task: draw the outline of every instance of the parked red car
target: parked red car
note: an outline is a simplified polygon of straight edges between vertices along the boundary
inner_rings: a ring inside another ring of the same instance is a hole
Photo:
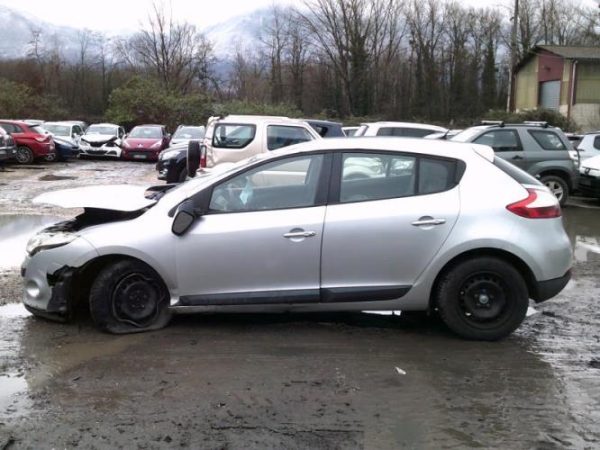
[[[0,120],[0,126],[13,137],[17,148],[16,157],[17,162],[21,164],[29,164],[38,159],[43,159],[51,161],[56,159],[55,146],[52,136],[45,131],[40,125],[29,125],[23,121],[7,120]]]
[[[170,140],[170,134],[166,132],[166,127],[162,125],[141,125],[133,128],[123,141],[121,158],[131,160],[140,160],[157,161],[159,152],[168,147]]]

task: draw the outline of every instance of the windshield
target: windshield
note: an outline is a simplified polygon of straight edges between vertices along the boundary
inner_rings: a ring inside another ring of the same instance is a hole
[[[46,129],[39,125],[33,125],[35,126],[30,126],[30,129],[34,131],[36,133],[44,135],[49,133],[48,132]]]
[[[62,125],[45,124],[44,126],[46,130],[53,134],[60,136],[70,136],[71,127]]]
[[[193,127],[182,127],[177,130],[173,136],[173,139],[203,139],[205,132],[205,127]]]
[[[106,135],[117,136],[117,132],[118,128],[113,126],[91,125],[86,131],[86,135],[98,134],[102,135]]]
[[[162,134],[160,127],[135,127],[128,136],[131,138],[154,139],[162,139]]]
[[[486,128],[484,127],[471,127],[461,132],[450,138],[451,141],[460,142],[471,142],[475,136],[476,136]]]

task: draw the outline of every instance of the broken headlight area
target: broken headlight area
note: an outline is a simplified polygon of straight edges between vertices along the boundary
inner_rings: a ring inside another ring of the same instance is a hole
[[[119,221],[130,220],[137,217],[147,210],[145,209],[133,212],[126,212],[93,208],[85,208],[83,213],[71,220],[58,223],[41,231],[32,237],[29,241],[26,248],[27,253],[32,256],[41,251],[59,247],[66,245],[70,243],[79,237],[77,232],[90,226]]]

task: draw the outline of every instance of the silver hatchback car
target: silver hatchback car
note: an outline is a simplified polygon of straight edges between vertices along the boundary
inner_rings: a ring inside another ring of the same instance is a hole
[[[165,326],[173,314],[203,312],[357,311],[372,310],[437,311],[451,330],[468,339],[496,340],[507,336],[524,321],[530,298],[541,302],[559,293],[569,280],[572,255],[557,200],[538,180],[495,156],[489,146],[399,138],[317,140],[250,158],[223,172],[201,175],[176,187],[166,185],[148,189],[133,186],[93,187],[43,194],[35,201],[66,207],[85,207],[84,213],[73,220],[52,226],[32,238],[22,270],[25,284],[24,303],[33,314],[63,320],[70,318],[76,302],[88,302],[92,317],[100,329],[114,333],[140,332]]]

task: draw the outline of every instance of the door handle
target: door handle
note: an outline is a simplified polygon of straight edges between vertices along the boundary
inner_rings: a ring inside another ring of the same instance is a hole
[[[423,220],[418,220],[411,223],[414,226],[426,226],[437,225],[441,225],[446,223],[446,219],[425,219]]]
[[[511,158],[514,160],[522,160],[523,158],[522,156],[516,155]]]
[[[283,237],[286,238],[304,238],[317,236],[315,231],[298,231],[296,232],[289,232],[284,234]]]

